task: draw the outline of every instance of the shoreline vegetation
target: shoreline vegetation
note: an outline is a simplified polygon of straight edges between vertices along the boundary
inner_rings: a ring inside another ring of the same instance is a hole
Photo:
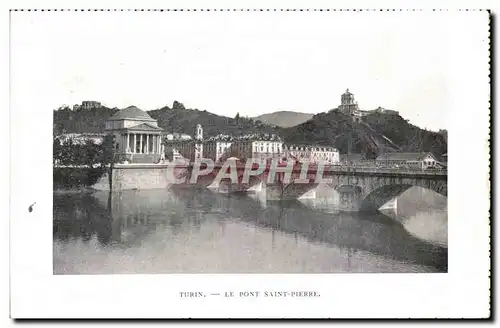
[[[106,172],[108,168],[99,167],[95,168],[83,167],[53,167],[53,185],[54,193],[57,189],[58,191],[65,190],[81,190],[88,189],[96,183]]]

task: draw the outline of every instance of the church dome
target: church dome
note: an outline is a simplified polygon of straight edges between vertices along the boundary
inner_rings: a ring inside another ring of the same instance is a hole
[[[135,106],[129,106],[129,107],[122,109],[110,118],[109,120],[135,120],[152,121],[156,121],[149,115],[144,111],[140,109]]]

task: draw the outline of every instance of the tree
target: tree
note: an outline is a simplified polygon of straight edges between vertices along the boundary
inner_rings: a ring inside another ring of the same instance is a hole
[[[74,148],[73,141],[74,140],[70,139],[68,141],[62,144],[61,151],[61,164],[64,165],[70,165],[72,164],[74,155],[73,156]]]
[[[181,103],[177,101],[174,101],[173,104],[172,109],[177,109],[184,110],[185,108],[185,106]]]
[[[92,139],[90,139],[86,141],[85,146],[85,165],[90,166],[88,167],[93,168],[94,164],[100,163],[99,162],[100,153],[99,149],[95,143]]]
[[[240,117],[240,116],[239,112],[238,112],[235,117],[234,119],[236,122],[236,124],[238,124]]]
[[[104,166],[111,165],[115,163],[115,136],[113,135],[106,135],[102,143],[101,148],[102,146],[101,165]]]
[[[54,138],[53,141],[53,164],[57,164],[61,163],[62,147],[60,140],[58,138]]]

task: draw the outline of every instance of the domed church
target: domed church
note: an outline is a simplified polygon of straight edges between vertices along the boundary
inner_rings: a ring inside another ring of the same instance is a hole
[[[121,155],[121,158],[131,163],[158,163],[161,157],[162,147],[161,137],[163,129],[158,126],[157,121],[150,116],[144,111],[134,106],[130,106],[121,110],[107,120],[105,129],[106,133],[115,135],[115,140],[117,144],[117,155]]]

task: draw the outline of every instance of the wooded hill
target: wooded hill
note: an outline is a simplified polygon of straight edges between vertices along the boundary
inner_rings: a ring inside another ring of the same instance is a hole
[[[264,123],[256,119],[240,117],[238,113],[234,118],[217,115],[200,109],[187,109],[180,103],[176,101],[171,108],[167,106],[160,109],[148,111],[149,115],[158,121],[158,125],[164,129],[166,133],[178,132],[192,135],[196,124],[203,124],[205,137],[209,137],[224,134],[237,136],[248,134],[276,134],[282,137],[285,142],[297,144],[314,144],[337,147],[341,153],[364,153],[367,158],[375,158],[378,153],[388,151],[423,152],[428,150],[439,156],[447,152],[447,143],[443,134],[425,130],[411,124],[399,115],[379,113],[372,113],[364,117],[361,122],[355,122],[351,116],[335,111],[317,114],[305,122],[292,127],[284,128]],[[67,133],[103,133],[106,120],[116,113],[119,109],[103,107],[90,109],[81,109],[74,111],[66,106],[54,111],[54,134]]]

